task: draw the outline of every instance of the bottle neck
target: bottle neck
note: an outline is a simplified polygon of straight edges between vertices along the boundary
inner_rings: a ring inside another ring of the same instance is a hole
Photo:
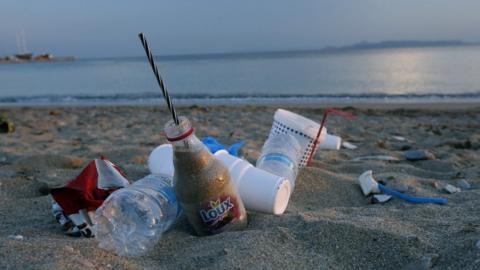
[[[175,121],[171,120],[166,123],[164,127],[165,134],[167,139],[173,146],[175,151],[181,150],[188,151],[197,151],[206,148],[201,141],[197,138],[195,134],[194,129],[189,120],[183,116],[179,116],[177,124]]]
[[[205,145],[198,139],[194,132],[192,132],[192,133],[185,137],[185,138],[178,140],[170,140],[170,141],[173,146],[175,151],[191,151],[195,152],[206,149]]]

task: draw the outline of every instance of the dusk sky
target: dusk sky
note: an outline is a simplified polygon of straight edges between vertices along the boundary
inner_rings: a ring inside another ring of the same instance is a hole
[[[177,54],[257,51],[301,49],[317,49],[328,45],[339,46],[363,41],[402,40],[410,39],[421,40],[458,39],[466,41],[480,41],[480,1],[474,0],[304,0],[293,1],[273,0],[246,0],[238,1],[226,0],[128,1],[124,0],[76,1],[0,0],[0,55],[17,53],[16,34],[24,32],[27,40],[27,48],[34,53],[50,52],[56,55],[69,55],[85,57],[141,56],[143,52],[137,37],[138,31],[145,33],[156,55]]]

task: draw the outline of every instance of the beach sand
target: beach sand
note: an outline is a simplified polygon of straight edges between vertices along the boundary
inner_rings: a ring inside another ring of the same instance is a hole
[[[103,154],[124,169],[130,180],[136,180],[148,174],[146,159],[153,148],[164,142],[163,126],[170,116],[164,108],[122,106],[54,108],[0,108],[16,125],[15,133],[0,134],[0,269],[290,269],[430,269],[480,269],[480,226],[480,107],[463,109],[459,106],[450,110],[448,105],[432,108],[420,104],[415,108],[390,110],[388,105],[357,109],[345,108],[358,117],[354,121],[333,115],[327,122],[329,133],[337,134],[359,147],[355,150],[319,151],[311,166],[300,172],[290,203],[284,215],[274,216],[250,212],[247,230],[197,238],[183,217],[147,256],[132,259],[117,256],[100,249],[95,239],[75,238],[65,236],[51,214],[51,197],[48,193],[49,187],[56,187],[75,177],[89,161]],[[276,106],[203,107],[192,106],[179,108],[179,114],[187,116],[194,124],[199,138],[210,134],[227,145],[243,139],[247,142],[243,150],[247,159],[254,163],[269,132]],[[373,170],[375,178],[393,187],[408,187],[408,194],[446,198],[450,201],[444,206],[428,204],[418,205],[394,199],[384,204],[373,204],[362,194],[357,182],[358,175],[369,169]],[[431,150],[436,156],[435,160],[407,161],[402,157],[407,148]],[[465,179],[472,185],[472,189],[449,195],[440,188],[446,184],[456,185],[460,179]],[[317,108],[288,107],[292,111],[320,121],[323,111]],[[400,161],[352,161],[353,158],[367,155],[388,155],[399,157]],[[395,140],[394,135],[406,137],[407,141]],[[14,239],[13,235],[21,235],[24,239]]]

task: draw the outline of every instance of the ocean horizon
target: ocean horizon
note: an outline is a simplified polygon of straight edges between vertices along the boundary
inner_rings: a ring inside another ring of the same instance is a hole
[[[155,57],[167,87],[175,102],[179,104],[265,104],[286,103],[297,104],[374,102],[378,103],[393,102],[423,102],[480,101],[480,46],[446,46],[448,47],[379,48],[324,51],[320,50],[268,52],[175,55]],[[0,65],[0,106],[59,105],[158,104],[163,98],[145,57],[79,59],[71,62],[4,64]]]

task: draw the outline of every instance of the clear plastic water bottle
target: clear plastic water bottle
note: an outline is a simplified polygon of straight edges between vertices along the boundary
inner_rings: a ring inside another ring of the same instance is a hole
[[[271,133],[268,138],[263,147],[262,152],[256,164],[256,167],[287,179],[290,181],[291,191],[292,193],[293,191],[298,170],[298,166],[301,156],[301,147],[296,138],[289,134],[283,134]]]
[[[127,187],[116,191],[110,195],[96,212],[96,236],[99,242],[99,246],[104,249],[115,252],[118,255],[131,257],[140,256],[151,250],[160,239],[162,234],[170,227],[181,213],[180,206],[178,205],[172,184],[173,176],[164,175],[150,174]]]

